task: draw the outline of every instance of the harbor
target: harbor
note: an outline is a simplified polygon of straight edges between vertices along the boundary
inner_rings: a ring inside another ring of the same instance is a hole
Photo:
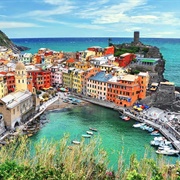
[[[148,116],[148,110],[141,112],[134,111],[133,108],[127,108],[115,106],[114,103],[108,102],[103,102],[105,101],[90,98],[84,97],[81,94],[82,99],[84,100],[92,103],[98,105],[116,110],[129,117],[139,122],[143,122],[148,125],[152,127],[157,130],[172,143],[176,150],[180,151],[180,133],[175,129],[167,118],[168,114],[172,114],[170,112],[165,111],[160,115],[163,116],[168,121],[165,122],[161,121],[156,117],[152,118],[152,116]],[[152,109],[154,108],[152,106],[151,111],[153,112],[157,110],[161,111],[160,109],[156,108]],[[176,117],[180,117],[178,113],[174,113],[178,116]],[[173,116],[174,114],[172,112]]]

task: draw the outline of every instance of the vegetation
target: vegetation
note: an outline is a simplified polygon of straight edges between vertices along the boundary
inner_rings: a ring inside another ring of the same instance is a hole
[[[122,47],[118,47],[118,49],[116,46],[114,55],[117,57],[125,53],[136,53],[140,51],[140,48],[135,46],[131,46],[125,47],[126,46]]]
[[[139,161],[137,160],[135,155],[132,155],[130,159],[130,166],[125,166],[124,162],[120,156],[118,164],[118,168],[116,172],[108,168],[108,159],[107,154],[100,146],[101,144],[97,137],[94,138],[87,144],[81,141],[81,145],[68,146],[69,142],[69,136],[65,135],[63,139],[60,140],[60,142],[50,142],[43,140],[34,145],[29,142],[27,138],[21,137],[12,143],[5,146],[1,147],[0,154],[0,179],[5,180],[48,180],[60,180],[58,179],[67,180],[92,180],[96,179],[101,180],[113,180],[117,179],[126,180],[171,180],[180,179],[179,173],[180,169],[179,163],[173,166],[166,165],[161,157],[156,161],[149,159],[145,157]],[[29,151],[30,148],[33,148],[33,151]]]

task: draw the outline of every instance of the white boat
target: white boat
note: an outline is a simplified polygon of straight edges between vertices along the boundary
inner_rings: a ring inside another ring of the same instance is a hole
[[[180,152],[178,150],[170,149],[164,149],[162,150],[157,150],[156,152],[157,154],[170,155],[176,155]]]
[[[163,145],[165,146],[160,146],[159,145],[158,150],[168,150],[166,149],[170,150],[168,149],[174,149],[172,147],[168,145]]]
[[[79,141],[73,140],[72,143],[75,144],[79,145],[81,143]]]
[[[86,131],[87,134],[92,135],[93,135],[93,132],[91,131]]]
[[[145,123],[137,123],[133,125],[134,128],[138,128],[145,125]]]
[[[82,137],[86,138],[90,138],[92,136],[87,134],[82,134]]]

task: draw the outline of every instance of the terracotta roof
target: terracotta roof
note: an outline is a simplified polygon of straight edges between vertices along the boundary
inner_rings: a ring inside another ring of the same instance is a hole
[[[74,63],[75,62],[74,58],[71,58],[66,61],[68,63]]]

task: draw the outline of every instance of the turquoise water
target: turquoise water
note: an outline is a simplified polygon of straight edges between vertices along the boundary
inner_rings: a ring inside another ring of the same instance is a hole
[[[66,133],[70,134],[70,140],[81,140],[81,135],[86,133],[87,129],[88,131],[90,126],[98,129],[98,132],[94,133],[97,137],[98,135],[102,141],[102,146],[108,153],[109,158],[110,162],[110,167],[112,166],[117,169],[118,156],[118,152],[123,153],[124,161],[128,164],[130,156],[135,153],[138,159],[143,158],[145,152],[147,152],[154,158],[156,158],[155,149],[150,146],[150,142],[153,138],[149,133],[138,128],[134,128],[131,126],[135,123],[134,119],[127,122],[120,119],[118,112],[110,109],[94,105],[90,105],[81,107],[75,105],[72,109],[63,110],[47,113],[47,117],[51,121],[43,127],[38,133],[31,137],[32,142],[36,142],[43,138],[45,138],[49,140],[53,139],[57,140],[61,139],[64,135]],[[174,163],[179,159],[176,157],[166,157],[166,161]]]
[[[53,50],[60,51],[74,52],[84,50],[85,50],[89,47],[94,46],[108,47],[108,38],[23,38],[21,39],[12,39],[13,42],[18,45],[22,45],[31,48],[30,50],[26,51],[27,52],[35,53],[39,50],[37,49],[44,47],[49,48]],[[145,44],[146,44],[158,47],[163,55],[165,60],[166,60],[166,65],[164,74],[165,78],[172,82],[174,82],[176,86],[180,86],[180,72],[179,74],[180,66],[180,39],[155,38],[142,38],[139,40]],[[116,44],[133,42],[133,38],[110,38],[112,39],[112,43]]]

